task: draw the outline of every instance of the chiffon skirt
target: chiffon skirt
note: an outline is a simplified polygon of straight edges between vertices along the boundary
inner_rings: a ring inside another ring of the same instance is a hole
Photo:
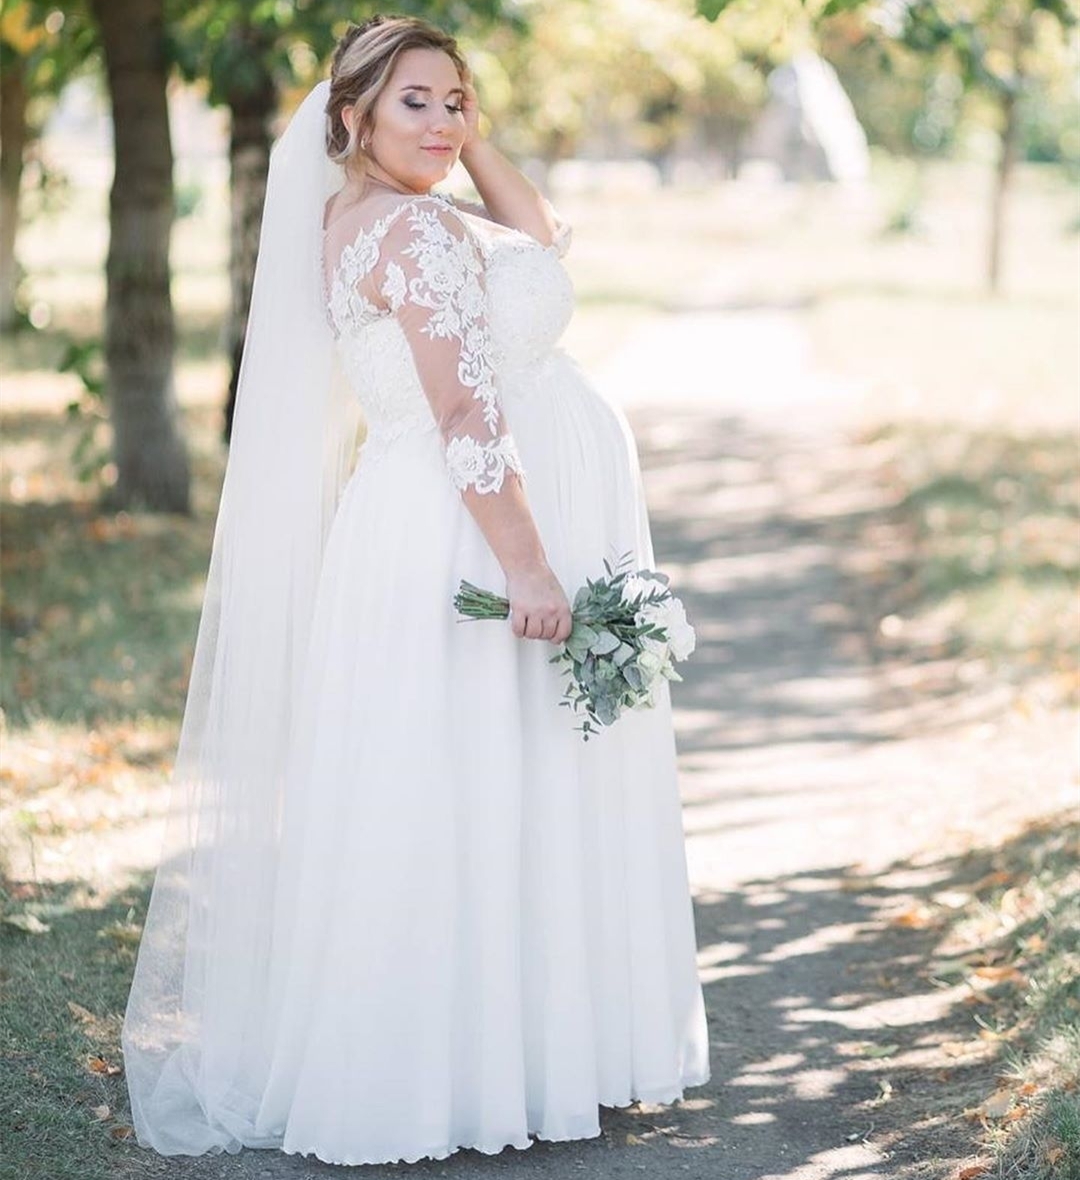
[[[709,1078],[708,1048],[678,795],[670,699],[666,688],[655,709],[631,711],[585,744],[561,698],[565,682],[550,642],[514,638],[509,621],[458,621],[451,600],[462,578],[502,594],[506,584],[495,557],[447,475],[437,434],[407,434],[382,447],[376,430],[362,449],[335,516],[325,554],[301,702],[296,714],[283,809],[262,1077],[241,1141],[345,1164],[441,1158],[464,1146],[486,1151],[599,1135],[598,1106],[672,1101]],[[550,563],[568,596],[626,550],[639,566],[652,566],[653,555],[636,449],[625,418],[585,381],[572,361],[558,350],[528,376],[503,381],[503,408],[526,469],[526,491]]]

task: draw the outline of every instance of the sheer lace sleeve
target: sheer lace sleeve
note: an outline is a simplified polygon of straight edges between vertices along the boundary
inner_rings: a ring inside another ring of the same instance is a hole
[[[554,223],[554,236],[550,247],[560,258],[564,256],[569,248],[572,237],[572,228],[550,201],[545,197],[542,199],[550,214]],[[446,193],[443,198],[462,211],[490,221],[495,220],[484,204],[459,198]]]
[[[396,316],[410,345],[419,377],[442,436],[447,466],[453,484],[460,490],[472,487],[480,494],[499,492],[509,471],[524,477],[522,465],[499,402],[486,309],[483,258],[460,218],[448,206],[434,202],[414,202],[393,219],[380,244],[378,260],[369,277],[375,297]]]

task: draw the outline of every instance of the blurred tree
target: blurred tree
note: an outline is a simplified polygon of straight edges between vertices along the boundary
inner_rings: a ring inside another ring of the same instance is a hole
[[[696,18],[691,0],[521,0],[518,6],[527,23],[525,28],[498,27],[473,53],[485,110],[493,121],[495,138],[514,155],[535,157],[546,171],[557,160],[589,148],[610,153],[627,150],[650,157],[666,180],[674,150],[693,133],[722,154],[729,166],[737,157],[737,145],[765,94],[763,71],[782,32],[781,23],[744,13],[731,27],[720,29]],[[778,11],[798,6],[798,0],[773,0]]]
[[[1049,77],[1060,60],[1067,32],[1076,26],[1079,12],[1070,0],[979,0],[975,7],[957,0],[911,0],[900,10],[883,12],[884,31],[898,40],[908,51],[934,60],[944,56],[955,64],[965,89],[989,100],[999,141],[998,156],[991,193],[986,278],[990,290],[995,293],[1000,287],[1002,246],[1008,195],[1018,153],[1022,104],[1041,79]],[[845,0],[829,0],[824,12],[837,5]]]
[[[991,192],[986,274],[989,290],[998,291],[1001,275],[1001,258],[1008,194],[1019,150],[1021,127],[1036,123],[1024,108],[1026,98],[1060,87],[1067,77],[1069,109],[1075,105],[1076,42],[1075,31],[1080,20],[1079,0],[827,0],[821,7],[807,6],[819,23],[834,18],[850,21],[846,14],[857,12],[874,30],[883,51],[878,54],[878,65],[891,71],[896,58],[886,51],[893,47],[917,63],[913,82],[926,90],[926,101],[910,128],[911,141],[917,148],[941,146],[953,131],[957,104],[964,95],[982,100],[998,138],[998,155]],[[725,12],[736,11],[743,0],[696,0],[698,13],[715,22]]]
[[[170,287],[169,243],[173,218],[172,153],[166,93],[169,65],[162,0],[89,0],[101,37],[112,105],[115,169],[110,195],[110,238],[106,267],[107,287],[105,343],[107,382],[117,479],[107,498],[112,506],[140,505],[154,510],[190,512],[189,463],[179,426],[173,379],[175,326]]]
[[[39,136],[56,97],[66,84],[92,61],[98,49],[96,32],[82,3],[70,3],[64,12],[42,0],[4,0],[0,7],[0,332],[11,332],[20,320],[15,302],[20,274],[16,250],[21,210],[21,190],[24,165]]]

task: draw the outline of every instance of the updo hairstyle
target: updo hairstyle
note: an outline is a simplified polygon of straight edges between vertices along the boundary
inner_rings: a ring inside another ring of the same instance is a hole
[[[446,53],[454,63],[462,80],[469,76],[468,66],[454,38],[440,29],[419,18],[377,15],[359,24],[350,24],[336,46],[332,60],[329,95],[326,108],[327,121],[326,136],[327,154],[332,161],[343,166],[353,179],[361,179],[366,168],[366,155],[358,144],[373,131],[373,110],[402,53],[413,48],[435,49]],[[347,132],[341,118],[342,110],[351,106],[355,111],[352,133]]]

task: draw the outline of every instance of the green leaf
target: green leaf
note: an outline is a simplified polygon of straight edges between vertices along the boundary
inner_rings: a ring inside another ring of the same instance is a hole
[[[821,18],[826,18],[847,11],[853,10],[862,6],[867,0],[828,0],[820,14]]]
[[[594,655],[603,656],[613,652],[620,647],[620,639],[609,630],[599,631],[595,640],[589,645],[589,649]]]
[[[732,0],[697,0],[697,10],[699,14],[709,21],[715,21]]]
[[[612,658],[617,667],[621,667],[629,659],[635,655],[635,649],[631,645],[621,641],[612,654]]]

